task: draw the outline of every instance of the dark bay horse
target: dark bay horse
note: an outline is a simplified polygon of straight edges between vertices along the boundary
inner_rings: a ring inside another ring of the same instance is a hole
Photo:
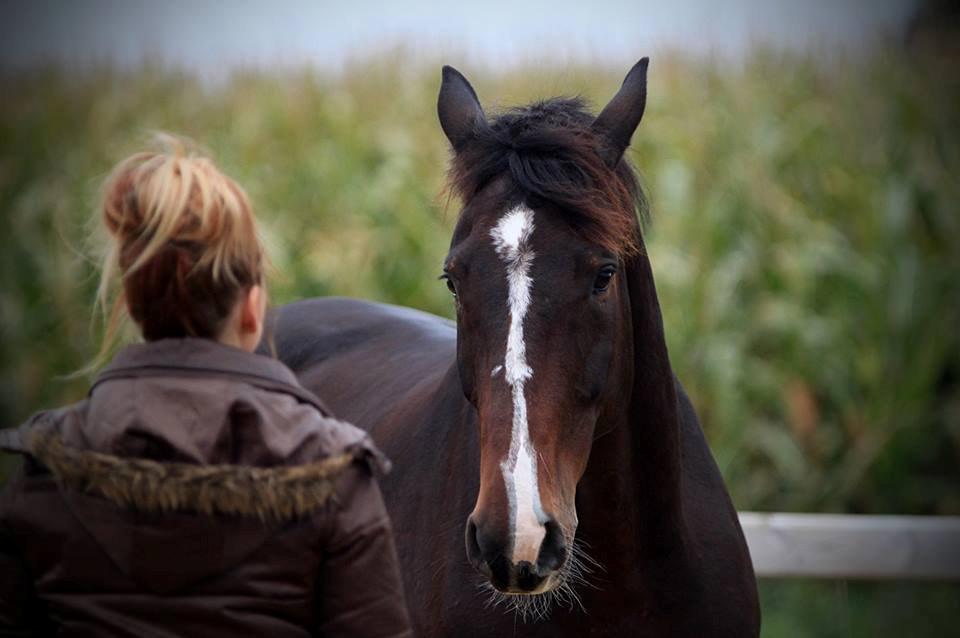
[[[339,416],[367,429],[395,466],[381,484],[393,520],[411,613],[420,636],[757,636],[759,611],[753,570],[737,516],[687,396],[671,370],[654,282],[637,215],[643,197],[624,153],[645,109],[647,59],[630,70],[620,91],[596,118],[576,99],[552,99],[487,118],[472,87],[460,73],[445,66],[438,104],[440,123],[454,150],[449,184],[464,202],[442,275],[456,300],[457,324],[410,309],[344,299],[307,300],[280,308],[273,333],[278,354]]]

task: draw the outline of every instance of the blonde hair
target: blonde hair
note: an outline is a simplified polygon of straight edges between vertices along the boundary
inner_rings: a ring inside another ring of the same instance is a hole
[[[243,189],[183,139],[165,133],[156,136],[160,150],[137,153],[120,162],[103,183],[101,217],[109,236],[96,300],[106,319],[105,336],[95,366],[103,363],[113,347],[125,313],[132,317],[146,340],[188,336],[217,338],[241,291],[262,283],[265,258],[249,199]]]

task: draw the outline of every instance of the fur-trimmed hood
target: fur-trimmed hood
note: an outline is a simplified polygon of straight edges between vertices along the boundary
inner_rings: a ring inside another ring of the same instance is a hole
[[[254,516],[263,521],[287,521],[307,515],[335,499],[334,481],[352,462],[369,460],[369,450],[362,446],[353,446],[348,451],[304,465],[264,468],[225,464],[201,465],[123,457],[67,447],[55,432],[38,429],[27,434],[27,443],[19,448],[30,455],[38,464],[50,472],[60,488],[102,497],[119,506],[147,512],[182,511],[211,515],[216,514]]]

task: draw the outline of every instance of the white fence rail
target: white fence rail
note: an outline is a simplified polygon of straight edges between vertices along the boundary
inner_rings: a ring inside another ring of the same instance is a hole
[[[960,517],[931,517],[798,514],[741,512],[740,518],[758,577],[893,580],[960,580]]]

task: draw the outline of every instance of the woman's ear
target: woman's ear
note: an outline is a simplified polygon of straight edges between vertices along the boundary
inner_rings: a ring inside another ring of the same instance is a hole
[[[266,293],[261,285],[254,285],[244,293],[241,303],[240,315],[239,336],[245,349],[252,351],[256,348],[262,336],[266,306]]]

